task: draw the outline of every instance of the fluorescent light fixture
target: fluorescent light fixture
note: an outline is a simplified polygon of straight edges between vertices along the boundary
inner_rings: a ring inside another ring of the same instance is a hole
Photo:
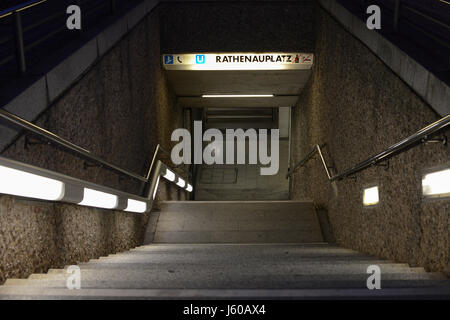
[[[186,184],[186,183],[182,178],[178,178],[178,182],[176,183],[179,187],[184,188]]]
[[[422,181],[422,187],[423,195],[429,197],[450,196],[450,169],[446,169],[439,171],[429,173],[423,176]]]
[[[193,188],[191,184],[188,184],[186,188],[186,189],[188,192],[192,192],[193,190]]]
[[[243,95],[235,94],[228,94],[230,95],[222,94],[205,94],[207,95],[202,95],[202,98],[255,98],[270,97],[274,97],[274,95],[272,94],[241,94]]]
[[[156,183],[155,188],[153,192],[153,200],[155,199],[159,184],[160,179],[159,175]]]
[[[364,189],[363,198],[363,202],[364,206],[371,206],[375,205],[379,203],[379,193],[378,186],[374,186],[376,187],[372,187]]]
[[[125,210],[125,211],[130,212],[142,213],[146,211],[147,207],[147,205],[145,202],[131,199],[128,199],[128,204]]]
[[[82,205],[102,208],[109,209],[113,209],[117,207],[118,203],[118,197],[115,195],[95,190],[87,188],[84,188],[84,193],[83,200],[78,204]]]
[[[0,166],[0,193],[39,199],[56,201],[60,200],[64,197],[65,189],[65,185],[60,181],[44,177],[34,174],[3,166]]]
[[[168,169],[166,169],[166,173],[162,176],[165,178],[170,181],[175,181],[175,173]]]

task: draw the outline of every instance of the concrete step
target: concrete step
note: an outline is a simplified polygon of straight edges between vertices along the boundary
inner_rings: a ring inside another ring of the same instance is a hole
[[[208,281],[198,281],[198,279],[187,279],[175,281],[175,279],[155,279],[152,281],[145,281],[132,279],[122,280],[111,279],[107,280],[102,280],[86,279],[81,281],[81,285],[82,289],[220,289],[304,289],[308,288],[312,289],[323,288],[367,288],[366,282],[368,276],[352,276],[338,279],[330,278],[302,277],[278,277],[274,276],[266,277],[257,277],[253,279],[243,278],[229,279],[225,281],[221,279],[208,279]],[[401,279],[397,275],[397,278],[381,280],[381,288],[397,288],[410,287],[408,288],[450,286],[450,281],[422,279]],[[0,288],[0,295],[2,287],[27,287],[66,288],[66,279],[43,279],[37,280],[11,279],[15,281],[10,281]],[[16,281],[18,280],[27,280],[25,281]]]
[[[119,260],[101,261],[89,263],[84,263],[77,265],[83,269],[116,268],[127,268],[132,267],[141,269],[148,268],[160,268],[160,267],[177,265],[189,267],[193,265],[200,267],[216,266],[225,268],[231,264],[235,264],[249,266],[256,266],[261,265],[269,267],[273,265],[291,266],[295,266],[299,265],[304,266],[347,266],[350,264],[348,260],[331,260],[293,259],[285,259],[281,262],[263,262],[257,258],[245,260],[241,262],[223,258],[215,260],[208,258],[191,259],[184,261],[178,257],[172,257],[162,260],[151,260],[138,258],[127,260]],[[386,261],[372,259],[374,260],[356,260],[351,262],[351,266],[366,267],[370,265],[378,265],[381,267],[385,267],[385,271],[388,272],[390,268],[404,268],[411,272],[426,272],[420,268],[411,268],[406,264],[399,264]],[[51,273],[58,273],[56,270]]]
[[[349,289],[266,289],[263,290],[245,289],[236,290],[232,289],[90,289],[72,290],[53,288],[7,287],[0,287],[0,294],[3,299],[37,299],[56,300],[67,299],[71,300],[88,299],[193,299],[294,299],[300,300],[305,299],[394,299],[400,298],[417,299],[423,298],[430,299],[449,299],[450,295],[450,287],[401,288],[396,288],[380,290],[369,290],[366,288],[357,289],[353,288]]]
[[[154,243],[306,243],[323,241],[318,219],[312,202],[308,201],[167,201],[162,203],[159,218],[154,237]]]
[[[329,295],[352,297],[356,293],[363,297],[383,297],[387,295],[439,297],[449,296],[450,280],[441,274],[424,272],[423,268],[410,268],[407,264],[395,263],[362,254],[355,251],[321,243],[312,244],[239,244],[182,244],[174,245],[164,244],[144,246],[127,252],[119,253],[80,264],[82,290],[67,290],[66,283],[69,276],[65,269],[52,269],[46,274],[33,274],[27,279],[8,279],[4,286],[0,286],[0,299],[35,299],[128,298],[150,299],[183,297],[202,298],[208,292],[220,298],[254,297],[288,297],[304,298],[312,296],[325,297]],[[383,293],[369,293],[366,284],[368,278],[367,267],[375,264],[381,268],[381,285]]]
[[[204,232],[178,232],[156,231],[154,239],[154,243],[216,243],[255,243],[278,242],[282,243],[287,242],[300,242],[319,241],[322,239],[322,235],[317,233],[317,231],[309,230],[302,233],[297,230],[293,231],[283,231],[273,232],[269,231],[265,232],[242,231]]]
[[[274,190],[252,187],[254,188],[248,189],[235,187],[234,189],[214,188],[209,186],[205,184],[199,184],[195,192],[195,199],[201,201],[212,201],[216,200],[218,201],[226,199],[226,200],[237,201],[244,197],[248,200],[260,201],[265,200],[289,200],[289,192],[286,187],[281,186],[277,188],[282,190]]]
[[[284,216],[287,214],[291,214],[295,215],[300,214],[299,210],[304,209],[313,209],[314,207],[312,200],[303,200],[301,201],[163,201],[161,204],[161,212],[176,212],[180,213],[189,212],[201,212],[225,214],[227,213],[231,215],[251,214],[258,211],[267,212],[275,212],[275,215]]]
[[[149,273],[153,273],[148,277],[152,277],[160,275],[164,276],[168,272],[170,273],[181,272],[186,275],[190,275],[195,276],[195,273],[200,271],[206,274],[222,274],[226,277],[231,277],[235,275],[248,276],[260,276],[276,274],[293,275],[319,275],[360,274],[366,275],[367,267],[371,264],[327,264],[321,263],[311,264],[284,264],[278,265],[274,263],[269,264],[243,263],[216,264],[212,262],[207,264],[193,266],[188,263],[174,263],[170,264],[166,263],[154,264],[105,264],[90,267],[80,266],[81,270],[81,275],[86,278],[93,276],[99,273],[106,278],[110,277],[113,279],[118,272],[135,273],[137,277]],[[423,275],[435,278],[435,274],[415,271],[405,266],[400,266],[393,264],[379,264],[383,277],[392,274],[403,274],[406,276]],[[27,279],[45,279],[52,278],[54,279],[67,277],[67,273],[61,272],[62,273],[40,274],[33,274]],[[446,279],[441,276],[440,279]]]
[[[136,268],[132,265],[124,268],[81,269],[81,278],[83,282],[90,281],[109,282],[122,281],[147,283],[149,287],[161,282],[175,287],[183,283],[196,284],[196,286],[214,286],[218,283],[225,286],[234,281],[243,284],[247,283],[262,282],[272,279],[271,283],[276,281],[293,282],[309,280],[314,281],[357,280],[366,281],[369,276],[366,272],[366,266],[338,266],[334,268],[330,266],[301,266],[296,268],[285,266],[276,269],[272,266],[264,266],[257,270],[252,266],[219,266],[193,268],[187,269],[186,266],[166,265],[159,268]],[[404,268],[391,267],[390,271],[386,266],[381,266],[381,280],[447,280],[440,274],[411,272]],[[63,286],[69,276],[66,272],[57,274],[35,275],[26,280],[31,282],[36,281],[43,285],[48,281],[60,281]]]

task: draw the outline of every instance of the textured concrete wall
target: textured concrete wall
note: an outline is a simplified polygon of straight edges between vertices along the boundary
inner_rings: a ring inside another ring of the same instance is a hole
[[[142,241],[148,214],[143,215],[117,211],[105,210],[65,204],[54,204],[35,201],[27,201],[7,196],[0,196],[0,285],[8,278],[26,278],[32,273],[44,273],[50,268],[61,268],[67,265],[74,264],[128,249],[140,245]]]
[[[304,0],[295,2],[274,1],[270,2],[212,2],[185,3],[181,2],[160,4],[161,14],[161,45],[163,53],[208,52],[229,52],[274,51],[278,52],[287,51],[296,51],[313,52],[314,30],[313,1]]]
[[[327,160],[335,165],[339,172],[350,167],[406,137],[421,128],[441,118],[363,44],[346,31],[322,9],[316,8],[316,55],[313,75],[301,96],[298,105],[293,110],[293,135],[291,165],[302,159],[311,149],[314,144],[327,144],[324,150]],[[336,240],[340,245],[382,257],[425,267],[429,269],[450,273],[449,257],[450,243],[450,200],[428,201],[421,199],[421,175],[423,170],[444,164],[449,165],[450,149],[439,144],[430,144],[416,147],[392,159],[389,170],[379,167],[370,168],[356,175],[357,179],[347,179],[331,185],[317,156],[295,174],[291,187],[293,199],[312,198],[319,207],[327,210]],[[380,205],[373,208],[362,208],[362,188],[376,182],[380,187]]]
[[[158,14],[155,10],[123,39],[79,81],[38,119],[37,124],[86,149],[108,161],[130,170],[144,175],[150,163],[154,148],[159,141],[169,147],[171,129],[182,126],[182,113],[161,69]],[[148,215],[134,214],[60,204],[31,203],[0,195],[0,284],[8,277],[24,277],[33,272],[42,272],[49,268],[82,261],[137,246],[142,243]],[[141,192],[142,184],[96,167],[83,169],[83,161],[73,156],[46,145],[34,145],[25,150],[23,136],[1,155],[89,181],[134,193]],[[169,200],[184,199],[186,195],[173,185],[169,185],[162,181],[159,190],[158,200]]]

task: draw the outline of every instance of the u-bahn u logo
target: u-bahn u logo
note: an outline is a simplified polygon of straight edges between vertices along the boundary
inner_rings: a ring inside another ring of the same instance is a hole
[[[200,54],[196,55],[196,63],[199,64],[204,64],[205,62],[205,55],[203,54]]]

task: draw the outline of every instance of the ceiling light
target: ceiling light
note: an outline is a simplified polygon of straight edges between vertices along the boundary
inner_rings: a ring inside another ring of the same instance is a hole
[[[192,192],[193,190],[193,188],[191,184],[188,184],[186,188],[186,189],[188,192]]]
[[[274,95],[272,94],[241,94],[243,95],[235,94],[231,94],[227,95],[221,94],[205,94],[207,95],[202,95],[202,98],[255,98],[270,97],[274,97]]]

